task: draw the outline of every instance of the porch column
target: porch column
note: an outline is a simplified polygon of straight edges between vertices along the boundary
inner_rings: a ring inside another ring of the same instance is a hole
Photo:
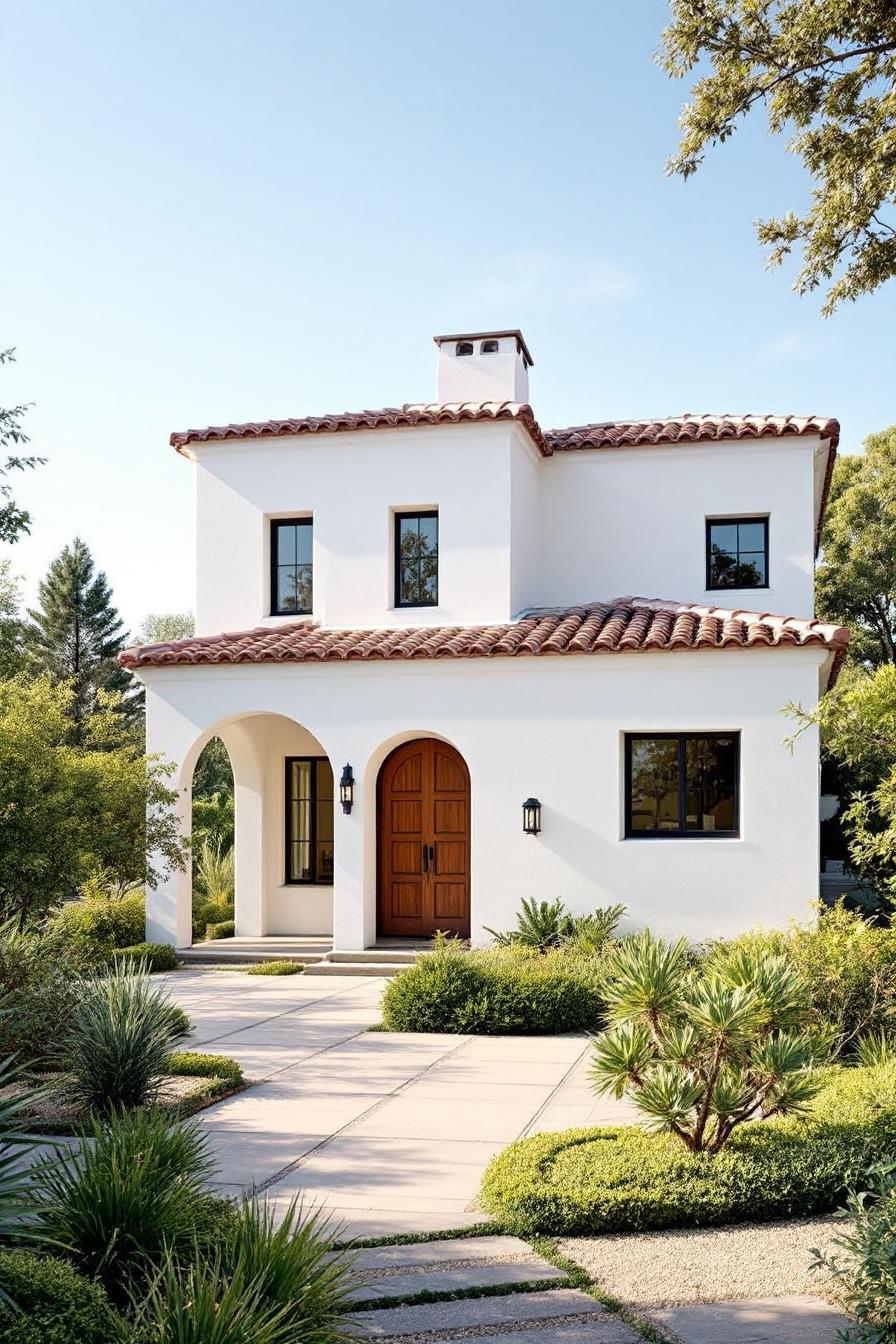
[[[375,939],[375,872],[366,873],[364,863],[364,832],[375,823],[375,792],[372,818],[366,815],[365,788],[356,771],[353,808],[349,816],[343,813],[338,800],[338,771],[335,756],[332,760],[337,784],[337,795],[334,814],[333,948],[339,951],[358,951],[370,946]],[[371,897],[372,905],[370,912],[365,910],[365,889]],[[370,889],[368,877],[374,884]],[[344,753],[339,759],[347,759]]]
[[[170,944],[177,947],[189,947],[192,942],[192,893],[191,860],[188,855],[184,869],[162,873],[154,885],[146,885],[146,941]],[[178,798],[174,810],[182,835],[189,840],[192,826],[192,791],[189,785],[178,790]],[[162,861],[157,856],[152,865],[157,872],[161,871]]]
[[[264,792],[260,753],[254,738],[251,724],[234,723],[221,730],[220,735],[229,753],[234,779],[235,909],[235,932],[237,937],[263,937],[266,932],[266,917],[264,897]]]

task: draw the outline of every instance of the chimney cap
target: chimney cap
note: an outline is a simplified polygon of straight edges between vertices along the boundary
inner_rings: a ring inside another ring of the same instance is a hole
[[[467,332],[434,336],[433,340],[439,347],[443,343],[448,343],[466,340],[478,340],[492,338],[497,339],[511,337],[516,339],[518,352],[522,355],[526,367],[531,367],[535,364],[533,359],[520,329],[504,329],[478,332]]]

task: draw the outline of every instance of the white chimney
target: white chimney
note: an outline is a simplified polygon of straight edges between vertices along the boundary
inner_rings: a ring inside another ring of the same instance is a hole
[[[437,336],[433,339],[438,347],[437,368],[437,399],[439,403],[503,401],[527,403],[529,399],[528,370],[533,361],[521,332],[517,330],[510,330]]]

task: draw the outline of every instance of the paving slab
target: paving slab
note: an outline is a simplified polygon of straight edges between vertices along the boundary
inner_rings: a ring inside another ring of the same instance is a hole
[[[533,1257],[531,1247],[519,1238],[504,1235],[465,1237],[369,1248],[357,1252],[353,1262],[353,1269],[359,1272],[450,1263],[454,1261],[490,1260]],[[541,1261],[545,1266],[549,1262]]]
[[[586,1318],[579,1322],[565,1323],[536,1324],[531,1327],[507,1332],[502,1330],[497,1334],[481,1334],[455,1333],[439,1336],[439,1344],[470,1344],[470,1340],[489,1340],[494,1344],[644,1344],[643,1337],[632,1330],[615,1316],[607,1315],[599,1318]]]
[[[568,1277],[566,1273],[533,1255],[529,1260],[522,1260],[509,1263],[482,1263],[425,1269],[389,1275],[381,1278],[365,1277],[349,1294],[355,1300],[404,1297],[421,1293],[472,1292],[480,1289],[552,1280],[565,1281]]]
[[[510,1294],[353,1313],[349,1318],[351,1330],[367,1339],[386,1339],[437,1331],[461,1330],[475,1338],[475,1329],[573,1317],[597,1321],[607,1317],[606,1309],[585,1293],[572,1289],[557,1289],[544,1292]],[[620,1339],[633,1340],[637,1338],[632,1332]]]
[[[670,1328],[684,1344],[835,1344],[839,1332],[850,1325],[849,1318],[819,1298],[806,1296],[785,1297],[679,1306],[654,1311],[649,1314],[664,1326]]]

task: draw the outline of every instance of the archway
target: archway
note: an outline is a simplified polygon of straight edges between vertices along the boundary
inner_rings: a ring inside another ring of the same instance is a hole
[[[385,758],[377,777],[377,936],[430,938],[439,930],[464,938],[470,935],[470,780],[468,766],[458,750],[441,739],[420,736],[397,747]]]
[[[221,737],[213,736],[202,749],[192,773],[192,906],[191,917],[193,941],[232,935],[235,921],[235,855],[234,774],[230,755]]]

